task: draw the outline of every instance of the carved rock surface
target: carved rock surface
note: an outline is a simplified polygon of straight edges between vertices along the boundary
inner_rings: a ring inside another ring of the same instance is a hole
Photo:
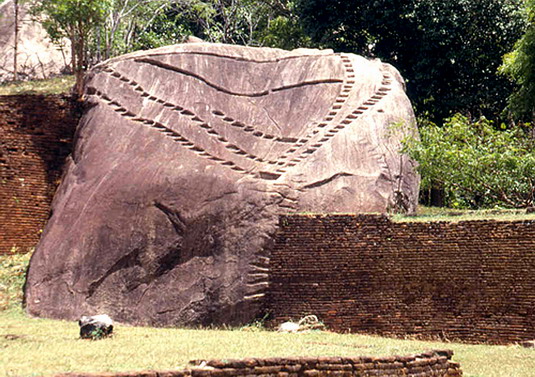
[[[412,130],[414,116],[399,73],[389,65],[348,54],[336,54],[331,51],[303,50],[288,51],[202,43],[191,43],[135,53],[104,62],[92,70],[86,84],[88,107],[78,127],[75,149],[53,204],[53,213],[31,262],[26,289],[26,306],[31,315],[73,319],[90,310],[109,313],[116,321],[157,325],[244,323],[257,314],[268,286],[270,240],[281,213],[301,211],[326,212],[383,212],[398,205],[411,210],[417,202],[418,178],[409,159],[399,155],[400,138]],[[408,127],[391,127],[402,122]]]
[[[67,67],[70,61],[70,46],[68,40],[63,41],[63,48],[53,43],[40,23],[32,20],[32,16],[28,14],[28,4],[19,2],[19,28],[17,62],[19,79],[42,79],[62,73]],[[8,0],[0,4],[0,82],[8,81],[13,79],[14,65],[15,25],[15,9],[13,0]]]

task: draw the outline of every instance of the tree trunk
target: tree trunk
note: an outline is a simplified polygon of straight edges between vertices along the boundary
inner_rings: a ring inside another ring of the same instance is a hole
[[[86,63],[85,54],[85,43],[84,36],[80,32],[77,37],[77,41],[76,52],[77,56],[76,79],[76,92],[79,99],[81,99],[83,95],[84,68]]]
[[[19,0],[14,0],[14,13],[15,17],[14,24],[14,59],[13,57],[14,65],[13,71],[14,73],[13,80],[16,81],[18,80],[18,61],[17,57],[18,53],[18,46],[19,18]]]
[[[445,193],[444,189],[440,188],[432,188],[430,192],[430,205],[434,207],[444,207],[445,205]]]

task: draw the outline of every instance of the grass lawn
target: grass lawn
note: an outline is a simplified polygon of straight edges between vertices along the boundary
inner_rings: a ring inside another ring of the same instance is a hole
[[[399,222],[416,222],[439,221],[449,221],[453,222],[475,220],[492,220],[505,221],[528,220],[535,220],[535,213],[527,213],[525,209],[500,209],[474,210],[443,208],[419,206],[416,216],[393,215],[391,220]]]
[[[10,82],[0,85],[0,95],[10,95],[33,94],[62,94],[69,93],[75,82],[74,76],[70,75],[66,75],[44,80],[22,81]]]
[[[20,309],[11,309],[0,312],[0,375],[15,376],[45,375],[63,372],[127,371],[153,369],[167,370],[184,368],[191,359],[220,359],[254,357],[293,356],[347,356],[370,355],[375,356],[418,353],[425,350],[447,348],[455,350],[454,360],[460,362],[466,377],[533,377],[535,373],[535,350],[522,348],[518,346],[491,346],[392,339],[354,334],[346,335],[318,331],[300,334],[284,334],[251,328],[221,330],[213,329],[162,329],[124,326],[118,325],[112,338],[96,341],[78,339],[78,325],[73,322],[27,318]]]
[[[340,334],[316,331],[302,334],[281,334],[252,326],[235,329],[191,329],[134,327],[117,324],[113,338],[96,341],[78,339],[78,325],[74,322],[28,318],[21,309],[22,286],[29,255],[0,256],[0,376],[36,376],[67,372],[86,372],[183,369],[192,359],[220,359],[254,357],[315,356],[380,356],[418,353],[431,349],[451,349],[455,352],[454,361],[460,362],[466,377],[535,377],[535,349],[526,349],[519,346],[493,346],[394,339],[354,334]]]

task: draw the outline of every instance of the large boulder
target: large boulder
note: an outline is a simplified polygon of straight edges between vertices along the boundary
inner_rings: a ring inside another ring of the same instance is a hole
[[[258,312],[269,283],[269,246],[281,212],[383,212],[396,209],[413,210],[417,202],[418,180],[412,161],[399,154],[401,138],[415,131],[414,116],[399,73],[392,66],[354,55],[303,49],[292,51],[202,43],[190,43],[130,54],[100,64],[90,72],[86,85],[87,109],[78,127],[75,149],[53,203],[53,213],[31,262],[26,287],[26,305],[30,315],[74,319],[87,312],[106,312],[121,322],[156,325],[235,324],[250,321]]]
[[[38,21],[33,20],[28,11],[29,7],[27,3],[19,1],[19,23],[18,44],[17,63],[19,79],[42,79],[57,75],[66,71],[70,62],[70,46],[68,40],[62,40],[62,45],[55,44],[49,38],[47,33]],[[0,6],[0,83],[12,80],[14,75],[15,35],[15,9],[13,0],[6,0]]]

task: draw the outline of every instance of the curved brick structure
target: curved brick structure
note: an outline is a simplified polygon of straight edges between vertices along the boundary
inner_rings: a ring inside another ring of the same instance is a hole
[[[281,213],[300,211],[338,212],[403,210],[411,211],[417,202],[418,180],[410,161],[399,153],[400,139],[413,130],[413,113],[398,72],[392,66],[353,55],[314,50],[288,51],[202,43],[195,43],[136,53],[103,63],[92,70],[86,82],[87,109],[78,129],[75,150],[53,205],[54,213],[32,260],[26,290],[28,311],[33,315],[69,318],[104,312],[121,321],[161,325],[240,323],[249,321],[257,314],[268,286],[269,256],[268,247]],[[392,127],[401,121],[407,127]]]
[[[189,362],[194,365],[191,369],[167,371],[122,372],[97,374],[75,373],[61,374],[54,377],[161,377],[231,377],[240,376],[263,377],[327,377],[331,376],[352,377],[393,376],[444,377],[461,377],[463,373],[459,364],[451,361],[453,352],[449,350],[436,350],[414,355],[405,356],[373,357],[360,356],[350,357],[301,357],[269,358],[265,359],[253,358],[238,360],[200,360]],[[202,363],[206,366],[201,368],[197,367]]]

